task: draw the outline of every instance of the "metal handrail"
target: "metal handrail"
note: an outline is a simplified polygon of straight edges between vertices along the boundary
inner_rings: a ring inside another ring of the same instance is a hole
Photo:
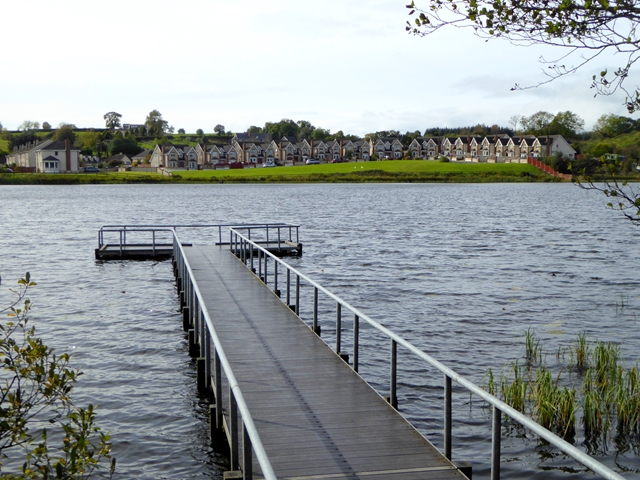
[[[397,352],[397,344],[401,345],[437,369],[445,375],[445,456],[451,461],[451,380],[477,395],[492,406],[493,415],[492,426],[492,457],[491,480],[498,480],[500,475],[501,412],[516,421],[607,480],[626,480],[622,476],[615,472],[513,408],[457,373],[365,314],[302,273],[232,228],[231,230],[232,240],[231,244],[238,256],[254,271],[254,248],[258,251],[259,276],[267,285],[267,259],[271,258],[274,262],[274,290],[278,290],[277,278],[278,274],[277,266],[282,265],[286,270],[287,279],[286,304],[290,304],[290,276],[292,272],[296,277],[296,296],[295,311],[299,316],[300,278],[314,287],[313,330],[317,330],[318,290],[336,302],[336,353],[340,353],[340,336],[339,329],[342,309],[347,309],[354,314],[354,352],[353,369],[358,370],[358,342],[359,321],[363,320],[386,336],[391,340],[391,383],[389,400],[392,405],[397,405],[395,376]],[[264,260],[264,272],[261,266]]]
[[[231,393],[241,414],[244,429],[250,440],[251,447],[255,453],[263,475],[266,480],[277,480],[276,476],[263,445],[243,395],[221,343],[209,314],[198,286],[195,282],[190,282],[190,287],[194,296],[197,301],[209,334],[214,344],[216,357],[219,361],[225,373]],[[193,279],[193,272],[187,260],[181,243],[175,230],[173,234],[174,244],[174,258],[184,270],[183,279]],[[216,402],[216,409],[221,410],[221,398],[217,397]],[[245,449],[245,463],[247,452],[251,456],[251,450]],[[244,478],[252,478],[246,471]],[[207,357],[207,366],[211,359]],[[208,352],[206,346],[204,352]]]
[[[98,249],[102,248],[105,244],[104,239],[104,233],[119,233],[119,242],[120,248],[127,244],[126,238],[127,232],[138,232],[175,231],[179,228],[185,229],[206,228],[218,228],[218,244],[225,245],[222,232],[224,228],[237,228],[250,230],[266,230],[267,241],[269,237],[269,229],[278,229],[278,238],[280,238],[280,229],[289,229],[289,240],[292,240],[292,230],[295,230],[296,243],[298,242],[299,234],[299,225],[295,225],[283,223],[229,223],[227,224],[175,224],[171,225],[151,224],[127,225],[105,225],[101,227],[98,232]]]

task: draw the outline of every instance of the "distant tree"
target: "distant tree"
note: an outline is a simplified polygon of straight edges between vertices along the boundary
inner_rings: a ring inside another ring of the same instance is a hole
[[[595,123],[593,130],[600,135],[607,138],[610,138],[630,132],[637,129],[637,122],[630,118],[616,115],[614,114],[603,114]]]
[[[58,128],[54,134],[53,139],[56,140],[69,140],[72,145],[75,140],[76,136],[72,125],[63,125]]]
[[[271,135],[273,140],[278,141],[283,137],[290,137],[288,136],[296,137],[298,136],[299,128],[298,124],[292,120],[288,119],[283,119],[279,122],[275,123],[270,122],[266,122],[262,132]]]
[[[38,139],[34,131],[30,130],[29,131],[25,131],[17,135],[11,135],[8,139],[9,143],[9,147],[11,150],[16,149],[24,145],[31,144],[35,143]]]
[[[523,121],[524,117],[521,115],[516,114],[516,115],[511,116],[509,119],[509,125],[513,128],[514,134],[518,134],[518,125],[521,125]]]
[[[173,125],[169,125],[167,128],[167,132],[171,134],[173,134],[175,131],[175,129]]]
[[[179,128],[178,130],[178,134],[184,134],[186,133],[184,128]]]
[[[584,120],[574,113],[570,111],[566,111],[557,113],[549,125],[549,131],[553,134],[557,134],[561,135],[565,138],[572,139],[576,138],[584,129]]]
[[[45,122],[42,123],[42,129],[45,130],[49,131],[52,128],[50,124],[48,124],[50,123],[45,121]]]
[[[19,131],[29,131],[36,130],[40,128],[40,123],[36,121],[32,121],[26,120],[22,122],[22,123],[18,128]]]
[[[540,111],[528,117],[522,117],[521,122],[523,127],[523,131],[528,134],[538,136],[546,135],[550,134],[549,126],[554,119],[554,115],[545,111]]]
[[[168,122],[162,118],[162,114],[157,110],[152,110],[147,116],[145,121],[145,125],[147,129],[148,134],[154,136],[160,136],[168,131]]]
[[[613,153],[613,147],[609,143],[603,142],[598,142],[593,146],[589,152],[590,155],[596,158],[599,158],[608,153]]]
[[[113,155],[117,154],[122,153],[129,155],[135,155],[139,153],[143,150],[134,139],[120,136],[116,136],[112,141],[110,147],[110,154]]]
[[[0,134],[3,130],[3,127],[1,121],[0,124]]]
[[[225,129],[224,125],[218,124],[214,127],[213,131],[220,136],[225,134]]]
[[[298,135],[299,139],[311,139],[313,132],[315,128],[309,121],[303,120],[299,120],[297,123],[299,128]]]
[[[200,128],[196,130],[196,134],[198,135],[202,135],[204,134],[203,129],[200,129]]]
[[[312,133],[311,135],[311,139],[315,141],[319,141],[327,139],[330,135],[330,130],[321,128],[315,128]]]
[[[112,111],[107,113],[103,116],[107,128],[112,131],[121,126],[120,119],[122,115],[116,112]]]
[[[254,135],[261,134],[263,133],[263,129],[261,127],[255,126],[251,126],[247,129],[246,133],[249,135]]]

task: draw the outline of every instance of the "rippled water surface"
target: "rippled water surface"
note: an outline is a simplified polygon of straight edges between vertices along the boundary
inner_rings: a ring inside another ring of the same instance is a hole
[[[606,199],[568,184],[410,185],[276,185],[4,186],[0,188],[0,273],[4,288],[28,270],[39,284],[30,297],[35,303],[32,318],[43,337],[59,349],[72,351],[74,364],[84,371],[76,391],[78,401],[98,404],[98,423],[111,432],[120,478],[219,478],[225,461],[209,448],[205,408],[196,398],[193,366],[188,356],[169,262],[96,262],[93,257],[99,226],[106,224],[284,222],[300,224],[305,256],[291,262],[339,295],[469,379],[481,383],[488,368],[498,371],[524,354],[522,332],[531,326],[541,340],[550,364],[555,364],[555,353],[585,330],[591,338],[619,343],[628,366],[637,363],[640,340],[637,316],[639,299],[637,227],[604,207]],[[442,446],[442,377],[400,352],[399,385],[400,410],[437,446]],[[584,469],[529,438],[521,439],[516,431],[503,439],[503,478],[593,478]],[[490,415],[481,402],[454,388],[454,459],[472,462],[475,478],[488,478]],[[379,389],[387,389],[388,345],[363,330],[362,375]],[[613,448],[599,459],[631,478],[640,478],[640,462],[631,450],[617,455]],[[327,306],[322,335],[330,343],[334,315]],[[196,243],[211,243],[212,239],[184,231],[184,236]],[[302,315],[312,309],[302,302]]]

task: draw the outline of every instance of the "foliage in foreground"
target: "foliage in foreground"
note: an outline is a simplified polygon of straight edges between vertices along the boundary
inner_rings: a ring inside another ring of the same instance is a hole
[[[71,396],[74,384],[81,372],[70,367],[68,353],[58,355],[37,336],[34,327],[28,325],[28,315],[32,304],[26,297],[27,292],[36,285],[27,272],[25,278],[18,280],[18,290],[9,289],[16,299],[8,306],[0,310],[0,314],[8,316],[0,322],[0,478],[7,479],[85,479],[100,471],[103,462],[111,458],[110,436],[95,425],[95,411],[92,404],[85,408],[77,407],[73,402]],[[109,477],[114,473],[116,459],[112,459]]]
[[[581,425],[588,453],[595,453],[605,450],[609,440],[615,431],[618,439],[637,439],[640,434],[640,375],[637,365],[626,369],[621,363],[619,345],[597,341],[593,346],[588,341],[585,332],[579,335],[570,346],[559,350],[556,356],[559,361],[568,356],[569,362],[555,376],[545,362],[542,348],[534,333],[530,329],[525,332],[525,363],[519,365],[517,361],[505,371],[497,382],[491,369],[487,374],[487,389],[492,395],[497,395],[516,410],[529,415],[541,425],[569,441],[574,441],[578,429]]]

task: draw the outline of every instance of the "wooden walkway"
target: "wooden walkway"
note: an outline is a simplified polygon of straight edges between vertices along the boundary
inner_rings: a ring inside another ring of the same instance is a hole
[[[467,478],[339,357],[329,347],[226,248],[217,246],[201,247],[185,247],[186,255],[208,310],[240,386],[275,472],[279,479],[304,480],[366,479],[371,480],[463,479]],[[254,478],[261,478],[259,466],[254,458]]]

